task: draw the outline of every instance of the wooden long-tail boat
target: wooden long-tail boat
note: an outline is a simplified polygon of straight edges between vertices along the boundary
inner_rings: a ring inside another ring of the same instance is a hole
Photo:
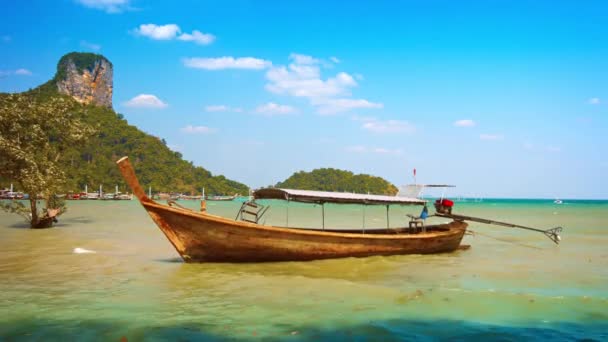
[[[127,157],[123,157],[117,162],[123,177],[145,209],[185,262],[246,262],[301,261],[348,257],[364,257],[378,255],[424,254],[452,252],[458,249],[467,227],[467,223],[456,220],[446,224],[426,226],[421,230],[416,224],[412,227],[377,229],[364,229],[358,228],[343,230],[277,227],[257,223],[265,211],[260,203],[245,202],[239,212],[240,220],[211,215],[204,210],[199,212],[184,208],[170,201],[165,205],[156,202],[147,196],[137,180],[135,173]],[[253,193],[256,199],[278,198],[311,203],[358,203],[368,205],[387,205],[387,226],[389,204],[425,205],[425,201],[419,199],[389,196],[362,195],[278,189],[265,189]]]

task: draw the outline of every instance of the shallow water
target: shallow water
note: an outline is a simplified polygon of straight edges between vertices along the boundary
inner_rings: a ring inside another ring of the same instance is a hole
[[[458,202],[454,212],[545,228],[563,225],[562,242],[558,247],[540,233],[472,223],[469,228],[476,234],[466,236],[463,243],[472,245],[471,249],[448,254],[336,259],[323,261],[252,264],[183,264],[169,243],[136,201],[73,201],[55,229],[28,230],[18,216],[0,213],[0,340],[120,340],[123,336],[130,340],[191,340],[258,339],[313,340],[328,339],[354,340],[471,339],[475,338],[508,340],[535,339],[608,339],[608,201],[566,201],[560,206],[549,200],[486,200],[482,202]],[[362,207],[331,205],[326,207],[326,227],[386,227],[385,207],[366,207],[364,221]],[[272,202],[265,224],[286,225],[289,209],[289,226],[320,226],[321,207]],[[236,202],[208,202],[208,210],[212,213],[233,218],[241,203]],[[389,222],[392,227],[404,224],[406,212],[414,213],[414,209],[391,208]],[[198,202],[181,202],[193,208],[198,207]]]

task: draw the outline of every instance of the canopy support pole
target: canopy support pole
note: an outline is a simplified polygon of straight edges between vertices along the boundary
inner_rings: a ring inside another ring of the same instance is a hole
[[[290,201],[288,196],[287,201],[287,205],[286,222],[286,227],[289,227],[289,203]]]
[[[366,210],[366,206],[364,203],[363,208],[363,220],[362,220],[363,234],[365,231],[365,226]]]
[[[324,204],[325,204],[323,201],[322,206],[322,227],[324,231],[325,229],[325,213]]]
[[[388,205],[386,206],[387,210],[387,215],[386,213],[387,221],[387,229],[391,228],[390,227],[389,212],[389,210],[390,206]]]

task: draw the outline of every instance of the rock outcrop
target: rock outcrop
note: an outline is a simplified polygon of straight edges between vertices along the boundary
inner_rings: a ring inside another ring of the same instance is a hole
[[[78,53],[74,52],[63,56],[59,62],[55,82],[59,92],[70,96],[80,103],[97,105],[112,108],[113,78],[113,67],[110,61],[101,55],[89,53]]]

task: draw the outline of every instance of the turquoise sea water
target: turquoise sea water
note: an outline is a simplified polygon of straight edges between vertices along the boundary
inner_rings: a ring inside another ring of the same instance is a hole
[[[473,223],[469,227],[475,234],[465,236],[463,243],[472,245],[471,249],[448,254],[336,259],[323,261],[252,264],[183,264],[169,243],[136,201],[73,201],[55,229],[28,230],[19,217],[0,212],[0,340],[128,340],[350,340],[373,341],[404,340],[525,340],[608,340],[608,201],[568,201],[556,206],[551,200],[485,200],[481,202],[457,202],[454,212],[543,228],[563,226],[562,243],[558,247],[540,233]],[[338,228],[387,226],[385,207],[366,207],[364,222],[362,207],[331,205],[326,207],[326,226]],[[291,203],[271,202],[266,224],[285,225],[289,211],[289,226],[320,226],[321,207]],[[241,203],[236,202],[208,202],[208,210],[212,213],[233,218]],[[417,213],[420,208],[395,208],[390,211],[390,226],[404,225],[406,213]],[[183,201],[183,205],[198,208],[198,202]]]

